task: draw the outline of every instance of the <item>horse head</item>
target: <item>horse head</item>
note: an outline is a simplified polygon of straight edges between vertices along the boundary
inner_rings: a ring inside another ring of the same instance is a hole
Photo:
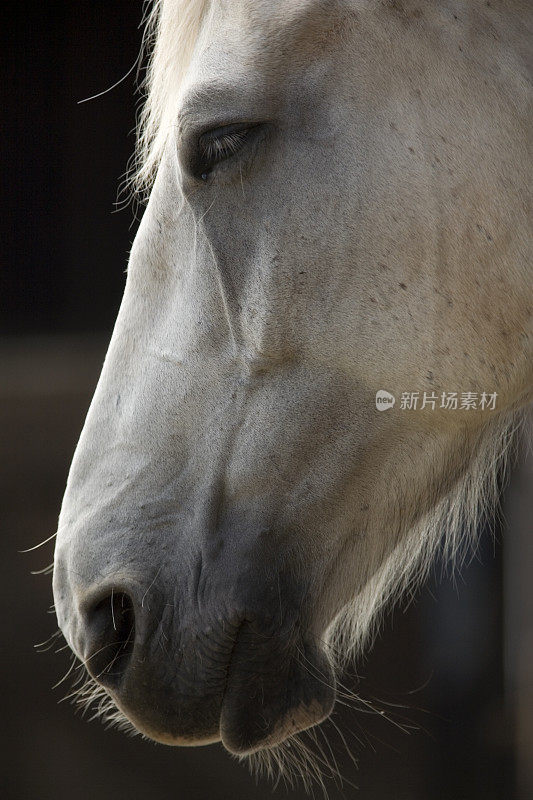
[[[531,390],[531,285],[525,156],[529,133],[525,35],[517,18],[477,3],[277,0],[186,3],[167,0],[157,6],[157,35],[141,138],[141,177],[156,175],[131,254],[124,296],[101,376],[71,467],[57,534],[54,588],[58,621],[70,646],[121,712],[145,735],[170,744],[201,744],[220,740],[231,753],[247,754],[273,746],[328,716],[335,700],[336,657],[362,644],[380,607],[432,554],[444,529],[450,543],[472,526],[514,413],[525,405]]]

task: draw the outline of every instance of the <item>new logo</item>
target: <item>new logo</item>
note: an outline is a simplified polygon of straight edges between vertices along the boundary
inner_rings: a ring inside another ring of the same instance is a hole
[[[390,409],[394,406],[395,402],[395,396],[385,390],[382,389],[377,391],[375,398],[376,409],[381,411]]]

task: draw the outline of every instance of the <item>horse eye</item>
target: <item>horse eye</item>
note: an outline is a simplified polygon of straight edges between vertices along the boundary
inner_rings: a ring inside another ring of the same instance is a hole
[[[197,166],[196,171],[202,180],[206,180],[211,170],[219,163],[230,158],[241,150],[247,142],[255,126],[239,124],[234,124],[211,130],[201,135],[198,141]]]

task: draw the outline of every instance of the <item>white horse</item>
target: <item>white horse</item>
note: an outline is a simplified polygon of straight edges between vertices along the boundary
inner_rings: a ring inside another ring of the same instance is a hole
[[[531,73],[527,61],[533,17],[528,0],[185,0],[163,0],[154,6],[148,37],[154,44],[140,134],[138,183],[152,192],[132,250],[124,298],[99,382],[71,468],[57,535],[54,588],[59,627],[113,707],[150,738],[171,744],[202,744],[220,740],[234,754],[277,753],[282,742],[330,715],[339,661],[362,647],[384,602],[424,572],[443,535],[452,556],[478,527],[479,513],[491,512],[497,467],[517,418],[532,396],[531,150]]]

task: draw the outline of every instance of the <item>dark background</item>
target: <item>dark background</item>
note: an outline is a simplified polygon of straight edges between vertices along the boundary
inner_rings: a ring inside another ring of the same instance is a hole
[[[3,184],[1,290],[3,338],[0,350],[1,510],[4,553],[3,716],[2,772],[9,800],[179,798],[185,800],[214,800],[285,797],[287,791],[250,778],[245,768],[219,748],[175,749],[133,739],[77,717],[67,702],[58,704],[70,683],[51,689],[69,665],[66,652],[38,654],[33,646],[54,632],[54,617],[45,613],[52,601],[50,575],[29,575],[52,560],[53,544],[23,556],[19,551],[53,535],[68,466],[98,374],[122,294],[127,256],[137,225],[132,205],[117,211],[117,191],[133,148],[136,99],[134,75],[97,100],[79,105],[77,101],[104,90],[126,74],[136,60],[141,38],[142,3],[129,1],[54,3],[42,2],[4,3],[2,83],[2,164]],[[375,648],[346,682],[386,715],[339,708],[334,717],[360,767],[355,770],[330,722],[323,727],[348,784],[342,789],[327,780],[330,797],[406,800],[508,800],[529,798],[531,730],[524,691],[522,584],[516,578],[526,559],[521,540],[527,513],[524,497],[531,494],[530,475],[523,466],[512,481],[506,536],[498,525],[495,542],[485,532],[477,556],[452,580],[437,573],[409,607],[388,615]],[[408,734],[400,729],[405,723],[416,728]],[[303,798],[298,789],[288,795]]]

